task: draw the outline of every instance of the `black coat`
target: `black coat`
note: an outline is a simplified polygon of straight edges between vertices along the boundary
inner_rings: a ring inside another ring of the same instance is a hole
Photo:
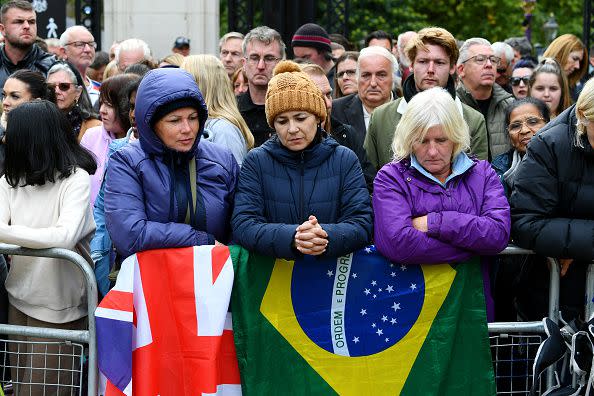
[[[0,87],[3,87],[5,82],[10,75],[16,71],[22,69],[27,69],[40,72],[45,76],[53,64],[57,61],[56,57],[52,54],[44,52],[41,48],[34,44],[31,49],[24,58],[15,65],[6,55],[4,45],[0,49]]]
[[[347,124],[343,124],[332,116],[331,121],[332,126],[331,135],[338,143],[352,150],[356,155],[359,160],[367,186],[369,192],[373,193],[373,181],[377,172],[369,160],[365,150],[363,147],[363,141],[355,131],[353,127]]]
[[[575,259],[566,276],[561,279],[561,303],[583,309],[584,284],[586,265],[594,259],[594,150],[584,135],[581,139],[582,148],[575,143],[576,127],[575,106],[572,106],[544,127],[530,142],[525,156],[516,174],[517,179],[511,196],[512,236],[515,242],[522,247],[532,249],[539,255],[558,258],[570,258]]]
[[[359,94],[352,94],[333,101],[332,110],[332,116],[342,123],[347,124],[352,126],[359,137],[364,141],[366,133],[362,103],[358,95]]]
[[[238,107],[241,114],[253,135],[255,140],[254,147],[260,146],[274,134],[275,134],[275,130],[268,125],[266,118],[264,105],[257,105],[253,103],[249,91],[237,96]]]

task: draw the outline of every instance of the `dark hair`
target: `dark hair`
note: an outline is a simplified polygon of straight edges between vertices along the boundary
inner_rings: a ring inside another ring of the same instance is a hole
[[[532,89],[539,74],[547,73],[556,75],[561,91],[561,97],[557,109],[554,109],[555,116],[559,114],[569,107],[572,103],[571,95],[569,90],[568,79],[565,73],[558,62],[553,58],[548,58],[546,57],[541,59],[539,65],[534,69],[529,81],[529,89],[528,94],[532,97]]]
[[[353,51],[356,49],[354,45],[347,38],[341,34],[337,33],[331,33],[333,34],[329,34],[331,41],[341,45],[348,51]]]
[[[7,79],[15,79],[27,85],[30,94],[33,99],[46,99],[55,103],[55,91],[50,89],[48,86],[44,75],[36,71],[32,71],[28,69],[20,69],[11,74]]]
[[[17,8],[26,11],[33,11],[32,3],[28,1],[24,0],[13,0],[4,4],[0,9],[0,13],[1,17],[0,18],[1,23],[5,23],[5,15],[8,11],[9,10],[13,8]]]
[[[520,68],[525,68],[534,69],[536,66],[536,64],[529,59],[521,58],[523,59],[518,60],[515,65],[514,64],[513,70]]]
[[[365,47],[369,46],[370,41],[374,39],[381,40],[389,40],[391,48],[392,46],[393,48],[393,38],[391,34],[387,32],[381,30],[377,30],[368,34],[365,38]]]
[[[110,61],[108,52],[102,51],[97,51],[95,55],[94,61],[92,63],[89,67],[95,70],[107,65]]]
[[[128,102],[127,91],[126,89],[130,83],[137,81],[141,78],[135,74],[120,74],[110,77],[102,82],[100,90],[99,103],[101,104],[107,102],[113,107],[117,118],[124,131],[127,131],[130,127],[128,112]]]
[[[345,61],[350,59],[358,62],[359,52],[355,51],[346,51],[336,60],[334,68],[337,73],[337,68],[339,64]],[[339,98],[345,96],[340,89],[338,82],[338,78],[334,77],[334,98]]]
[[[509,125],[512,111],[521,106],[529,104],[535,106],[538,110],[547,124],[550,120],[550,111],[546,103],[538,99],[531,97],[526,97],[524,98],[515,100],[507,106],[505,114],[505,125],[507,126]]]
[[[9,112],[8,116],[5,143],[5,174],[8,184],[13,187],[32,185],[43,185],[48,181],[53,183],[57,172],[59,179],[67,178],[74,172],[76,167],[82,168],[92,175],[96,170],[96,163],[91,153],[86,150],[79,145],[65,116],[54,104],[46,100],[36,100],[21,104]]]
[[[146,64],[144,63],[136,63],[127,67],[124,72],[126,74],[133,74],[142,77],[151,70],[153,69]]]

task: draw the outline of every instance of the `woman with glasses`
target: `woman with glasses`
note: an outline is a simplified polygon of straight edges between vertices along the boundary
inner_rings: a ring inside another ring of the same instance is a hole
[[[571,94],[571,101],[577,99],[577,94],[576,87],[578,83],[588,70],[588,56],[586,47],[578,37],[572,34],[565,34],[556,38],[548,47],[544,54],[545,57],[554,58],[559,64],[567,77],[569,89]]]
[[[55,90],[56,99],[56,103],[59,109],[65,114],[71,125],[73,131],[79,142],[85,133],[89,128],[101,125],[97,115],[93,110],[91,102],[82,78],[77,69],[67,62],[58,62],[51,67],[47,75],[47,82],[49,86]]]
[[[500,178],[504,187],[507,196],[511,195],[513,187],[514,177],[520,162],[526,151],[528,143],[537,131],[550,121],[550,111],[546,104],[540,100],[531,97],[527,97],[511,103],[506,110],[505,119],[506,127],[512,146],[508,152],[498,155],[492,162],[492,166]]]
[[[544,58],[538,66],[534,70],[529,82],[529,95],[546,103],[550,110],[551,115],[551,119],[554,118],[571,105],[571,99],[566,76],[557,61],[551,58]]]
[[[534,136],[516,172],[513,192],[511,199],[513,225],[512,234],[515,244],[533,250],[539,255],[561,259],[561,273],[560,306],[564,319],[568,321],[577,316],[583,316],[586,272],[588,266],[594,259],[594,207],[593,203],[594,189],[594,80],[588,80],[574,105],[570,107],[549,123]],[[543,291],[543,296],[547,295],[548,284],[546,267],[542,266],[542,282],[534,281],[534,287]],[[547,312],[546,302],[535,307],[535,317],[542,318]]]
[[[532,61],[525,59],[520,59],[514,66],[510,80],[510,83],[514,97],[517,99],[522,99],[528,96],[529,82],[534,69],[535,65]]]
[[[337,60],[335,65],[336,71],[336,77],[334,81],[334,98],[338,98],[353,94],[358,92],[358,87],[356,77],[357,64],[359,53],[354,51],[347,51]]]

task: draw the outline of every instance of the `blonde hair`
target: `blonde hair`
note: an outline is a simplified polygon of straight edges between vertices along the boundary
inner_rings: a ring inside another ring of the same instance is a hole
[[[563,70],[571,52],[576,51],[582,51],[582,60],[580,63],[580,68],[567,76],[568,82],[570,87],[574,87],[577,83],[586,73],[588,69],[588,56],[586,48],[580,39],[576,36],[572,34],[565,34],[556,38],[548,47],[544,53],[544,57],[555,58]]]
[[[117,63],[114,59],[107,64],[107,65],[104,70],[103,76],[103,80],[105,80],[119,73],[119,69],[118,68]]]
[[[586,125],[590,123],[594,123],[594,79],[590,78],[585,84],[578,98],[575,106],[577,119],[575,141],[577,146],[583,148],[584,146],[582,137],[587,133]]]
[[[209,118],[223,118],[238,127],[245,139],[247,148],[249,150],[254,147],[254,137],[239,111],[235,97],[229,81],[228,75],[221,61],[214,55],[191,55],[186,57],[180,68],[189,72],[195,79],[203,96],[208,108]]]
[[[454,143],[452,158],[461,152],[469,149],[470,143],[469,129],[451,95],[441,87],[435,87],[416,94],[408,103],[406,110],[396,128],[392,144],[393,156],[394,161],[400,161],[410,156],[413,152],[413,145],[422,141],[430,128],[438,125],[442,126],[449,140]]]
[[[172,53],[160,60],[159,64],[163,63],[167,63],[167,64],[180,67],[186,58],[182,55],[178,53]]]

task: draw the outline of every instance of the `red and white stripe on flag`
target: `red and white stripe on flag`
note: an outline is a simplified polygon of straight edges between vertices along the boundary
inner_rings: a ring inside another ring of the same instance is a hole
[[[105,297],[96,312],[98,335],[99,365],[101,373],[106,379],[105,394],[123,395],[234,395],[241,394],[239,374],[231,323],[231,315],[227,312],[229,304],[234,275],[229,250],[223,246],[201,246],[188,248],[164,249],[141,252],[126,259],[122,265],[115,288]],[[116,363],[123,360],[120,348],[126,348],[127,335],[116,333],[129,332],[130,346],[129,362]],[[132,378],[125,376],[128,367]]]

